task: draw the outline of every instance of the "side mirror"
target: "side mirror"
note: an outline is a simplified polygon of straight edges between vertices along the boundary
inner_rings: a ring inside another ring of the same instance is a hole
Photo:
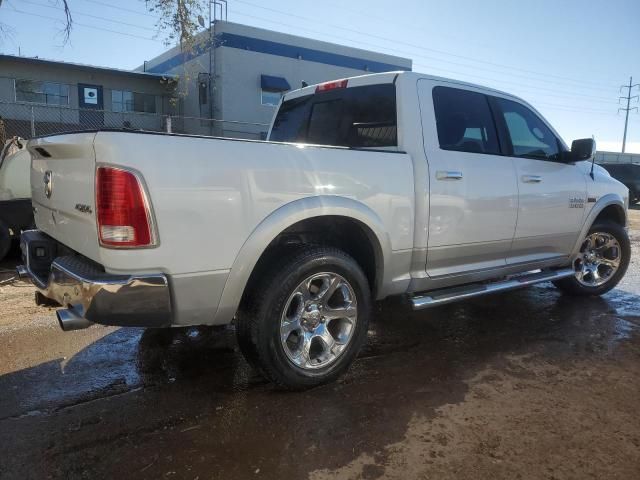
[[[572,143],[569,159],[571,161],[579,161],[588,160],[592,159],[595,155],[596,151],[596,144],[594,140],[590,138],[582,139],[574,140]]]

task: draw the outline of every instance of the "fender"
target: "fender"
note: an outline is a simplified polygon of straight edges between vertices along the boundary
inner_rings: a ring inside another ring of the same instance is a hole
[[[369,228],[375,238],[374,247],[379,267],[377,277],[377,291],[381,292],[391,279],[387,279],[388,272],[392,271],[387,264],[391,257],[391,242],[381,220],[376,213],[367,206],[353,199],[337,196],[316,196],[297,200],[280,207],[269,215],[254,229],[241,248],[232,266],[221,297],[215,317],[214,325],[230,323],[238,307],[250,276],[259,259],[271,242],[282,232],[296,223],[310,218],[330,215],[351,218],[360,222]]]
[[[586,236],[589,229],[590,229],[598,215],[607,207],[613,205],[619,206],[625,213],[625,224],[626,226],[627,218],[625,204],[624,200],[619,195],[612,193],[603,196],[597,201],[587,216],[583,224],[583,226],[577,239],[571,254],[573,256],[579,253],[583,240]]]

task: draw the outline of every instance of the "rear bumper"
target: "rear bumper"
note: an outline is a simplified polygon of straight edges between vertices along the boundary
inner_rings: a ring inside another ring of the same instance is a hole
[[[81,256],[58,251],[62,248],[51,238],[38,231],[23,232],[21,239],[23,263],[18,269],[19,276],[29,278],[44,297],[59,304],[67,309],[58,312],[58,318],[63,329],[83,328],[93,323],[118,326],[160,327],[170,326],[172,322],[171,294],[167,277],[162,274],[116,275],[105,273],[100,266]],[[64,328],[66,320],[71,328]]]

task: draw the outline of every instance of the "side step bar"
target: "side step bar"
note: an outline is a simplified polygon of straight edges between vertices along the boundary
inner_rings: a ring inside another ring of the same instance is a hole
[[[472,284],[460,287],[455,287],[436,290],[423,294],[418,294],[410,298],[414,310],[420,310],[492,293],[501,292],[520,288],[543,282],[552,281],[572,276],[576,273],[571,267],[564,269],[525,274],[490,283],[486,283]]]

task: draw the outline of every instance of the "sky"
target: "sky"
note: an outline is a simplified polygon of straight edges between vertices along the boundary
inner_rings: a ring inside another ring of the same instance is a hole
[[[633,75],[640,84],[640,0],[398,0],[394,2],[375,0],[228,0],[228,20],[253,26],[410,58],[415,71],[468,81],[512,93],[528,101],[547,118],[569,145],[573,139],[595,136],[599,150],[619,151],[621,147],[625,113],[618,113],[619,97],[628,93],[620,88]],[[9,34],[0,39],[0,52],[126,69],[133,69],[166,50],[162,32],[157,33],[155,14],[147,12],[144,0],[68,0],[75,22],[69,43],[65,45],[60,32],[63,13],[57,0],[4,0],[0,9],[0,23],[9,27]],[[640,115],[630,112],[626,151],[640,153]],[[632,94],[640,94],[637,86]]]

